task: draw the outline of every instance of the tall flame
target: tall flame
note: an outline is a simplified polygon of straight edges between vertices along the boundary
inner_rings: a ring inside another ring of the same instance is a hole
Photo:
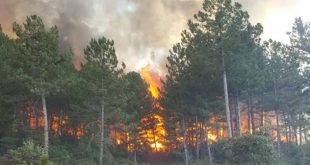
[[[155,76],[156,75],[151,75],[151,67],[152,66],[149,65],[145,66],[145,67],[141,69],[140,74],[142,78],[148,85],[148,89],[151,93],[154,98],[157,99],[158,99],[160,95],[159,92],[158,87],[159,89],[159,83],[158,81],[159,79],[157,75]]]
[[[145,134],[144,139],[145,137],[149,143],[150,141],[150,144],[149,144],[153,151],[157,152],[160,151],[166,151],[167,147],[164,145],[165,139],[166,131],[164,127],[164,118],[159,114],[153,113],[155,114],[150,114],[153,116],[145,116],[142,120],[142,122],[146,122],[151,120],[155,120],[156,122],[154,126],[153,130],[143,130],[141,134]],[[153,109],[154,109],[158,111],[162,111],[163,109],[159,103],[158,100],[160,97],[159,86],[160,88],[160,79],[158,75],[153,72],[151,72],[151,67],[152,66],[148,65],[141,69],[140,74],[143,80],[147,83],[148,87],[148,89],[154,99],[153,102]]]

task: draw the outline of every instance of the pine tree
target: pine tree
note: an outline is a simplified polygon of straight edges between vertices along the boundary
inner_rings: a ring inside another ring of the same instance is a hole
[[[17,38],[16,41],[16,45],[18,53],[18,60],[16,63],[21,72],[19,79],[24,82],[30,91],[32,93],[37,97],[41,98],[44,117],[44,148],[46,153],[48,154],[48,146],[49,142],[48,131],[48,119],[46,97],[52,93],[55,93],[59,91],[57,84],[61,81],[62,71],[61,65],[63,58],[59,51],[58,31],[56,27],[53,27],[49,29],[46,29],[43,22],[41,18],[35,15],[26,18],[26,22],[22,25],[15,23],[13,25],[13,30],[16,34]]]
[[[146,116],[150,111],[152,107],[152,99],[150,93],[148,92],[146,83],[143,80],[138,73],[134,72],[130,72],[123,76],[124,82],[125,87],[123,92],[126,94],[126,106],[121,116],[121,121],[125,126],[130,138],[128,145],[131,150],[134,154],[134,162],[138,161],[137,160],[136,155],[138,151],[144,151],[143,146],[138,142],[142,142],[143,140],[140,133],[141,129],[145,129],[143,124],[141,124],[142,118]]]
[[[113,114],[117,114],[121,109],[125,102],[124,97],[122,97],[120,80],[119,80],[122,69],[118,69],[118,61],[115,52],[114,45],[114,41],[108,39],[104,37],[102,37],[98,39],[91,39],[90,44],[84,49],[85,58],[87,62],[82,67],[81,73],[83,77],[88,83],[88,87],[92,93],[93,98],[91,100],[92,104],[91,109],[96,110],[93,112],[97,112],[100,108],[101,123],[100,140],[100,164],[103,165],[104,143],[105,134],[104,136],[105,129],[103,128],[107,127],[106,119],[108,115],[112,118]]]
[[[204,35],[206,39],[197,42],[206,41],[204,44],[208,47],[208,54],[212,55],[207,59],[212,61],[220,70],[217,72],[221,72],[222,76],[223,85],[224,91],[225,105],[228,130],[228,136],[232,138],[232,131],[230,117],[228,89],[230,80],[227,80],[228,74],[232,66],[234,61],[241,59],[242,61],[241,53],[244,48],[243,43],[244,45],[243,39],[250,40],[243,37],[247,36],[256,42],[258,42],[254,40],[259,40],[259,36],[262,31],[260,24],[253,26],[249,23],[249,16],[247,12],[242,10],[241,4],[237,3],[232,4],[231,0],[213,0],[211,1],[204,1],[203,6],[203,10],[200,11],[194,16],[195,20],[193,21],[189,21],[189,26],[190,32],[187,36],[191,36],[195,37],[199,35]],[[241,62],[240,61],[239,65],[247,64]]]

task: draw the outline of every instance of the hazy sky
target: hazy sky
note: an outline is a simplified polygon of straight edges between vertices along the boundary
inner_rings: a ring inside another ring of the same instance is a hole
[[[169,48],[180,39],[180,32],[186,28],[187,21],[201,8],[202,0],[0,0],[0,23],[7,34],[11,35],[11,23],[14,21],[20,22],[24,21],[27,15],[37,14],[43,18],[47,25],[57,25],[61,35],[61,47],[64,49],[73,48],[75,55],[75,60],[78,61],[82,59],[82,50],[89,41],[91,37],[98,37],[103,35],[114,40],[119,60],[125,62],[129,70],[137,70],[148,63],[153,63],[154,67],[164,68],[165,58],[168,53]],[[252,24],[259,22],[264,26],[264,39],[271,38],[285,42],[289,42],[285,33],[290,30],[295,17],[301,17],[306,21],[310,21],[310,0],[238,0],[250,14]]]

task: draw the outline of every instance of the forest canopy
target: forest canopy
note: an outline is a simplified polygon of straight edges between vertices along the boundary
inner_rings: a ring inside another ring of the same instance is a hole
[[[255,24],[251,23],[249,13],[243,9],[241,3],[235,3],[230,0],[204,0],[200,10],[188,22],[188,27],[182,32],[180,41],[175,43],[167,54],[165,77],[161,77],[153,71],[150,63],[138,71],[125,71],[126,65],[119,61],[114,41],[106,36],[98,36],[90,40],[83,52],[84,59],[77,68],[73,60],[74,52],[61,50],[59,29],[55,26],[48,26],[40,16],[34,15],[26,17],[23,23],[12,22],[14,37],[10,37],[0,29],[0,164],[137,164],[141,163],[160,164],[177,164],[181,162],[185,164],[249,164],[253,165],[276,164],[310,164],[310,147],[309,143],[310,131],[310,24],[298,16],[292,24],[291,31],[287,33],[290,43],[286,44],[270,39],[266,41],[262,40],[263,26],[259,23]]]

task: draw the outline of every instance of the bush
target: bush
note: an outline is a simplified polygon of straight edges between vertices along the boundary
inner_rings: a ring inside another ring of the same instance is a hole
[[[266,136],[262,135],[246,135],[246,136],[233,140],[231,147],[232,155],[232,162],[233,164],[242,165],[268,165],[275,164],[277,161],[277,155],[273,148],[273,144],[270,138]]]
[[[304,155],[308,152],[303,151],[303,149],[302,147],[297,145],[293,143],[283,143],[281,146],[282,155],[281,156],[281,161],[283,165],[306,165],[308,164],[305,159],[304,161]]]
[[[44,152],[43,148],[39,146],[36,146],[32,140],[28,140],[24,142],[23,146],[18,148],[14,150],[9,150],[8,154],[5,155],[4,160],[4,164],[9,165],[47,165],[52,163],[48,161],[48,157],[47,156]]]
[[[231,140],[221,140],[216,143],[211,145],[212,151],[211,150],[212,154],[214,160],[213,161],[218,164],[228,164],[228,162],[230,162],[232,158],[231,148],[232,142]]]
[[[235,139],[221,140],[216,143],[211,145],[211,150],[213,158],[213,163],[220,165],[270,165],[278,163],[278,158],[276,153],[273,147],[273,143],[268,133],[263,131],[258,133],[255,135],[246,135],[240,138]]]
[[[49,156],[50,160],[54,162],[55,164],[60,165],[67,165],[72,164],[71,156],[70,153],[65,146],[67,145],[62,144],[64,145],[51,145],[49,149]]]

